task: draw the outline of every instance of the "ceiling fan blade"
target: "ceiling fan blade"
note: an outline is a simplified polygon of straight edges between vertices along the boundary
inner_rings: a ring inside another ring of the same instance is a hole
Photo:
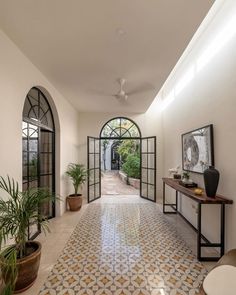
[[[140,85],[131,91],[126,94],[129,95],[133,95],[141,93],[150,91],[155,90],[155,88],[152,84],[148,83],[147,83]]]

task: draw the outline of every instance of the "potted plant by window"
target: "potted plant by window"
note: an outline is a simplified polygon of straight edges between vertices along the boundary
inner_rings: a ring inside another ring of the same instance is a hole
[[[79,187],[83,185],[81,184],[84,184],[87,178],[87,171],[84,166],[85,165],[80,164],[70,163],[66,172],[66,173],[70,178],[72,181],[74,189],[74,194],[70,194],[67,198],[67,202],[71,211],[79,211],[82,205],[82,194],[78,193]]]
[[[46,202],[55,200],[53,195],[47,188],[32,188],[22,192],[19,191],[18,183],[13,179],[0,177],[0,188],[4,193],[4,198],[0,196],[0,275],[3,282],[3,290],[1,290],[1,294],[8,295],[22,292],[29,288],[33,284],[37,277],[40,262],[41,250],[41,244],[36,241],[28,241],[28,231],[29,225],[38,225],[38,223],[45,233],[49,230],[47,218],[42,214],[40,208]],[[6,245],[6,242],[14,239],[14,244]]]

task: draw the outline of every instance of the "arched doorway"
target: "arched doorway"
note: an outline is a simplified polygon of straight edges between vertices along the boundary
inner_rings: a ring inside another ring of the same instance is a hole
[[[55,131],[54,120],[51,108],[45,95],[40,89],[33,87],[28,93],[26,97],[23,110],[22,129],[22,168],[23,176],[22,183],[23,190],[34,187],[46,187],[55,193]],[[49,218],[55,217],[55,206],[54,202],[49,202],[40,209],[44,215]],[[40,232],[40,228],[36,226],[29,227],[29,238],[32,238]]]
[[[139,151],[140,159],[140,196],[151,201],[156,201],[156,136],[148,137],[142,137],[140,129],[134,121],[125,117],[117,117],[110,120],[104,124],[101,130],[99,138],[91,137],[88,136],[87,140],[88,158],[88,162],[87,164],[89,172],[88,185],[88,203],[101,197],[101,145],[104,145],[104,141],[111,140],[115,142],[126,140],[136,140],[140,142],[140,147]]]

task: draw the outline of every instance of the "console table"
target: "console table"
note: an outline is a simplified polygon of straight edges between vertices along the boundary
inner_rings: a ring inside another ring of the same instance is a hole
[[[190,224],[197,233],[197,256],[198,260],[203,261],[216,261],[222,256],[224,255],[225,245],[225,204],[233,204],[233,201],[224,197],[225,196],[217,195],[213,199],[206,196],[205,191],[201,196],[194,194],[194,188],[187,188],[179,184],[179,180],[174,179],[170,178],[162,178],[163,182],[163,214],[178,214],[189,224]],[[208,240],[202,233],[202,204],[218,204],[221,208],[220,236],[220,243],[213,243]],[[190,198],[198,204],[198,209],[197,228],[181,214],[178,210],[178,199],[179,193],[180,193]],[[211,257],[202,256],[201,249],[205,247],[213,247],[220,248],[220,257]],[[172,188],[176,191],[175,199],[175,203],[166,203],[165,189],[166,185]],[[166,207],[171,207],[172,211],[166,211]]]

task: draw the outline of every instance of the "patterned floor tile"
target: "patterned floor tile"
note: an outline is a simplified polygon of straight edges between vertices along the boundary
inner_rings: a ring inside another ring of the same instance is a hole
[[[128,204],[113,204],[99,203],[90,205],[82,217],[41,290],[39,295],[132,295],[194,295],[198,294],[200,285],[207,272],[203,265],[199,262],[160,211],[155,204],[132,203]]]

